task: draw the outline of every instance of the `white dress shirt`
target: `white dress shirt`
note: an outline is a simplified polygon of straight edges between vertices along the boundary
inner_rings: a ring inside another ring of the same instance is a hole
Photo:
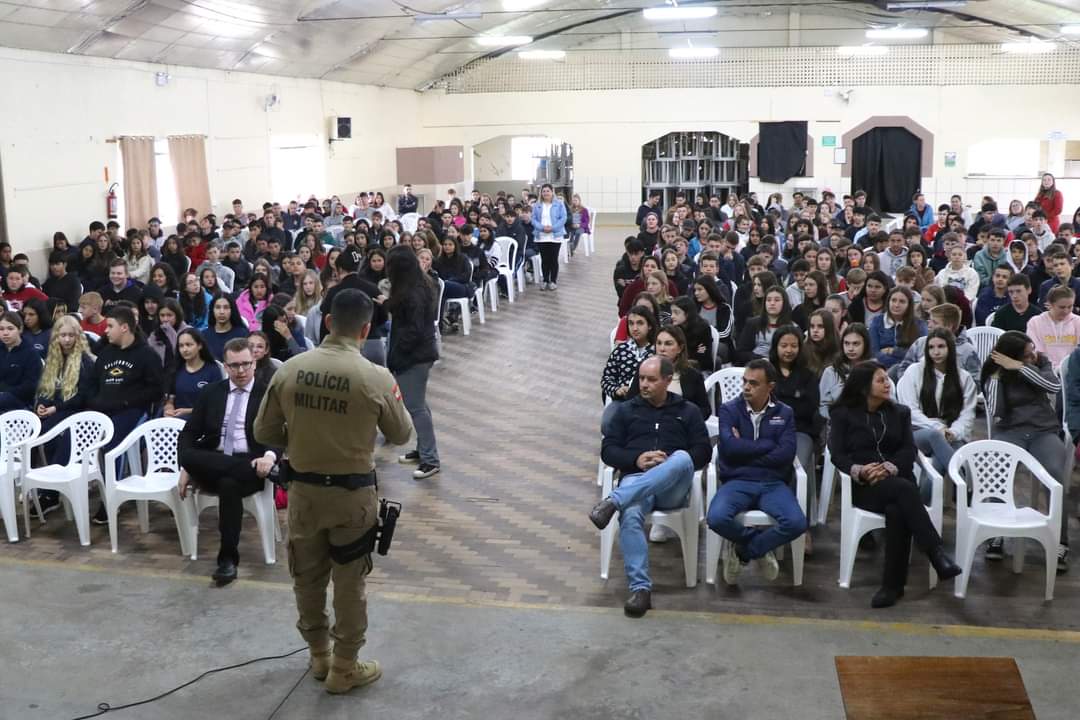
[[[228,433],[233,439],[233,454],[245,454],[249,453],[245,427],[247,407],[255,381],[253,377],[246,386],[240,387],[229,381],[229,392],[222,424],[221,437],[217,450],[224,452],[224,444]],[[236,420],[232,428],[228,428],[228,422],[236,402],[242,403],[236,416]]]

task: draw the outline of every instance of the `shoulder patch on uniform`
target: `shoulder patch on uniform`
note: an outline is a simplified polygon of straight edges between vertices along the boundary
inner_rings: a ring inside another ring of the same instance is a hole
[[[403,399],[400,390],[399,385],[395,383],[393,387],[392,392],[394,396],[400,403]]]

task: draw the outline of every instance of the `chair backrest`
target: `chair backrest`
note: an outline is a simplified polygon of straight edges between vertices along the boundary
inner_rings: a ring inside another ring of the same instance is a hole
[[[405,213],[398,218],[403,230],[407,231],[411,233],[415,232],[417,228],[419,216],[418,213],[412,212],[414,213]]]
[[[709,375],[704,384],[715,414],[716,408],[715,392],[714,388],[719,385],[720,393],[720,404],[725,403],[740,396],[742,392],[742,383],[744,368],[740,367],[729,367],[717,371]]]
[[[90,450],[91,447],[108,441],[112,437],[113,429],[111,420],[102,413],[89,411],[75,414],[64,421],[70,432],[70,452],[68,464],[73,465],[82,462],[83,456],[90,451],[89,460],[91,468],[98,468],[98,459],[96,450]]]
[[[985,318],[984,325],[988,327],[992,326],[994,318],[996,313],[992,312]]]
[[[95,344],[100,341],[100,336],[90,331],[84,331],[85,336],[90,343]]]
[[[721,340],[719,331],[715,327],[710,325],[709,327],[711,336],[712,356],[714,363],[718,355],[720,340]]]
[[[513,238],[506,236],[502,236],[495,238],[496,245],[499,249],[498,266],[513,269],[515,265],[517,249],[517,242]]]
[[[965,444],[957,450],[949,466],[950,475],[961,474],[971,493],[971,505],[988,501],[1001,502],[1010,507],[1015,507],[1013,488],[1017,467],[1021,462],[1030,467],[1038,464],[1036,460],[1023,449],[1010,443],[992,440],[983,440]]]
[[[1059,408],[1062,420],[1063,427],[1067,440],[1071,441],[1072,435],[1067,422],[1067,404],[1066,397],[1068,390],[1067,377],[1070,370],[1069,366],[1071,357],[1071,353],[1063,359],[1057,371],[1060,379],[1061,387],[1060,401]]]
[[[280,360],[276,358],[270,358],[270,364],[275,370],[281,367],[284,363]]]
[[[22,457],[22,450],[21,445],[35,438],[40,434],[41,426],[40,420],[34,413],[24,410],[15,410],[0,414],[0,473],[7,471],[9,464],[21,461]]]
[[[163,472],[179,472],[178,447],[179,436],[185,425],[185,421],[175,418],[158,418],[144,423],[135,431],[141,433],[145,443],[147,455],[146,468],[146,473]]]
[[[973,343],[981,365],[988,359],[998,338],[1005,332],[1001,329],[992,327],[976,327],[966,331],[966,335]]]
[[[618,326],[611,331],[610,336],[610,349],[613,350],[616,345],[616,338],[618,330]]]

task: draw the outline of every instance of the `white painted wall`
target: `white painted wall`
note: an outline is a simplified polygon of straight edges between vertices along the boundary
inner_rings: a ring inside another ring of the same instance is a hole
[[[29,253],[36,269],[54,231],[61,230],[76,242],[85,236],[89,220],[104,220],[105,168],[115,181],[119,147],[105,140],[123,134],[137,135],[206,134],[210,189],[215,212],[228,212],[233,197],[240,197],[250,209],[272,198],[271,148],[302,143],[318,148],[315,176],[319,184],[306,192],[335,193],[348,200],[360,189],[396,193],[396,146],[415,144],[419,96],[411,91],[189,68],[167,68],[173,78],[167,86],[156,87],[153,76],[162,66],[0,48],[0,97],[4,98],[0,121],[0,150],[9,233],[16,250]],[[345,114],[353,118],[353,139],[328,145],[328,116]],[[272,91],[281,98],[280,106],[265,112],[264,100]]]
[[[967,148],[973,143],[994,138],[1046,138],[1051,131],[1063,131],[1069,138],[1080,138],[1080,95],[1073,86],[953,86],[914,88],[855,87],[847,104],[819,88],[696,90],[646,90],[536,93],[526,102],[514,102],[505,94],[424,94],[421,104],[422,123],[420,144],[462,143],[467,147],[504,134],[546,134],[573,144],[575,152],[575,190],[591,205],[604,212],[632,212],[641,203],[641,144],[675,130],[714,130],[748,141],[757,131],[757,122],[806,119],[815,139],[815,177],[797,180],[781,188],[789,194],[793,185],[848,191],[850,183],[832,163],[832,149],[819,146],[823,135],[840,135],[874,115],[907,115],[935,134],[934,177],[924,179],[923,189],[934,204],[956,191],[975,204],[984,193],[1003,201],[1016,197],[1027,200],[1035,195],[1036,178],[966,178]],[[1080,179],[1058,181],[1065,194],[1067,214],[1080,203]],[[958,152],[957,168],[944,167],[944,151]],[[763,193],[773,189],[753,179],[750,187]]]

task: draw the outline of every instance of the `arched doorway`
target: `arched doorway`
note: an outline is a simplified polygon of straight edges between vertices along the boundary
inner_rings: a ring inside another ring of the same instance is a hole
[[[711,195],[718,195],[723,203],[731,193],[742,194],[748,190],[749,144],[718,132],[700,131],[673,132],[645,143],[642,147],[642,201],[644,202],[651,191],[659,190],[662,194],[662,208],[674,205],[676,192],[684,191],[688,201],[693,204],[698,196],[705,196],[706,202]]]
[[[849,148],[847,160],[842,169],[842,176],[851,178],[851,192],[861,189],[868,193],[867,204],[881,212],[905,212],[910,206],[914,192],[922,187],[923,178],[933,177],[933,156],[934,136],[929,130],[905,116],[873,116],[842,135],[843,147]]]

